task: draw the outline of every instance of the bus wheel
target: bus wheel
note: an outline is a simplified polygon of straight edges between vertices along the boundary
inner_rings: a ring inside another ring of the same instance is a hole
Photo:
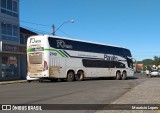
[[[69,82],[74,81],[74,72],[73,71],[69,71],[67,74],[67,81]]]
[[[28,80],[26,81],[29,83],[32,81]]]
[[[121,79],[121,73],[118,71],[117,70],[116,76],[117,77],[114,79],[119,80]]]
[[[78,81],[83,81],[84,79],[84,72],[82,71],[77,71],[79,72],[75,75],[75,79]]]
[[[40,77],[39,82],[43,82],[43,78],[41,78]]]
[[[127,76],[127,74],[128,73],[124,72],[122,74],[122,80],[126,80]]]
[[[57,82],[59,80],[57,78],[53,78],[49,80],[52,82]]]

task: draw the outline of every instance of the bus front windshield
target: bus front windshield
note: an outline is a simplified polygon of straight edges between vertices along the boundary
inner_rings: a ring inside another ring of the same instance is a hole
[[[127,57],[127,61],[128,67],[133,69],[133,63],[132,59],[128,58]]]

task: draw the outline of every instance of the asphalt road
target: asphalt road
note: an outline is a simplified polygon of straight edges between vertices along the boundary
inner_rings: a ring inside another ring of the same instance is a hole
[[[69,82],[52,82],[48,81],[41,83],[37,82],[25,83],[21,83],[5,85],[0,85],[0,104],[108,104],[114,101],[137,85],[142,83],[143,82],[148,79],[145,75],[139,74],[135,74],[135,76],[127,79],[128,80],[114,80],[110,78],[103,80],[105,79],[91,79],[83,81]],[[85,113],[89,113],[88,111]]]

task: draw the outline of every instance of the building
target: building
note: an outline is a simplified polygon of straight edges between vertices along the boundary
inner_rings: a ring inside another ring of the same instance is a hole
[[[135,70],[134,68],[135,72],[142,72],[143,70],[143,64],[134,64]]]
[[[6,80],[25,79],[26,73],[26,39],[29,35],[31,33],[32,35],[32,32],[23,28],[20,29],[19,14],[19,0],[0,0],[0,81],[5,80]],[[21,35],[20,36],[20,31],[22,31]]]
[[[0,0],[0,36],[1,46],[2,51],[0,55],[0,65],[1,63],[0,70],[0,80],[21,79],[20,78],[20,55],[23,54],[23,50],[23,46],[20,45],[20,40],[19,33],[20,35],[19,28],[19,1],[17,0]],[[22,51],[20,51],[21,49]]]
[[[26,49],[27,41],[28,37],[33,35],[37,35],[37,33],[31,31],[22,27],[20,27],[20,44],[24,46],[25,46]],[[26,53],[24,54],[22,54],[20,58],[20,64],[21,68],[20,71],[21,79],[26,79],[27,69],[27,58]]]

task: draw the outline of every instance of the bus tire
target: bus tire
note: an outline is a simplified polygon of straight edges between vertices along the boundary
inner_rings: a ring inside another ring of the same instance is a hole
[[[26,81],[29,83],[32,81],[28,80]]]
[[[39,81],[41,84],[43,82],[43,78],[40,78]]]
[[[116,73],[116,78],[114,79],[119,80],[121,79],[121,74],[118,70]]]
[[[57,78],[53,78],[49,80],[52,82],[57,82],[59,80]]]
[[[127,74],[128,73],[124,72],[122,74],[122,80],[126,80],[127,76]]]
[[[83,81],[84,79],[84,72],[82,71],[78,71],[76,75],[75,76],[75,80],[78,81]]]
[[[75,78],[74,73],[73,71],[69,71],[67,74],[67,81],[69,82],[74,81]]]

